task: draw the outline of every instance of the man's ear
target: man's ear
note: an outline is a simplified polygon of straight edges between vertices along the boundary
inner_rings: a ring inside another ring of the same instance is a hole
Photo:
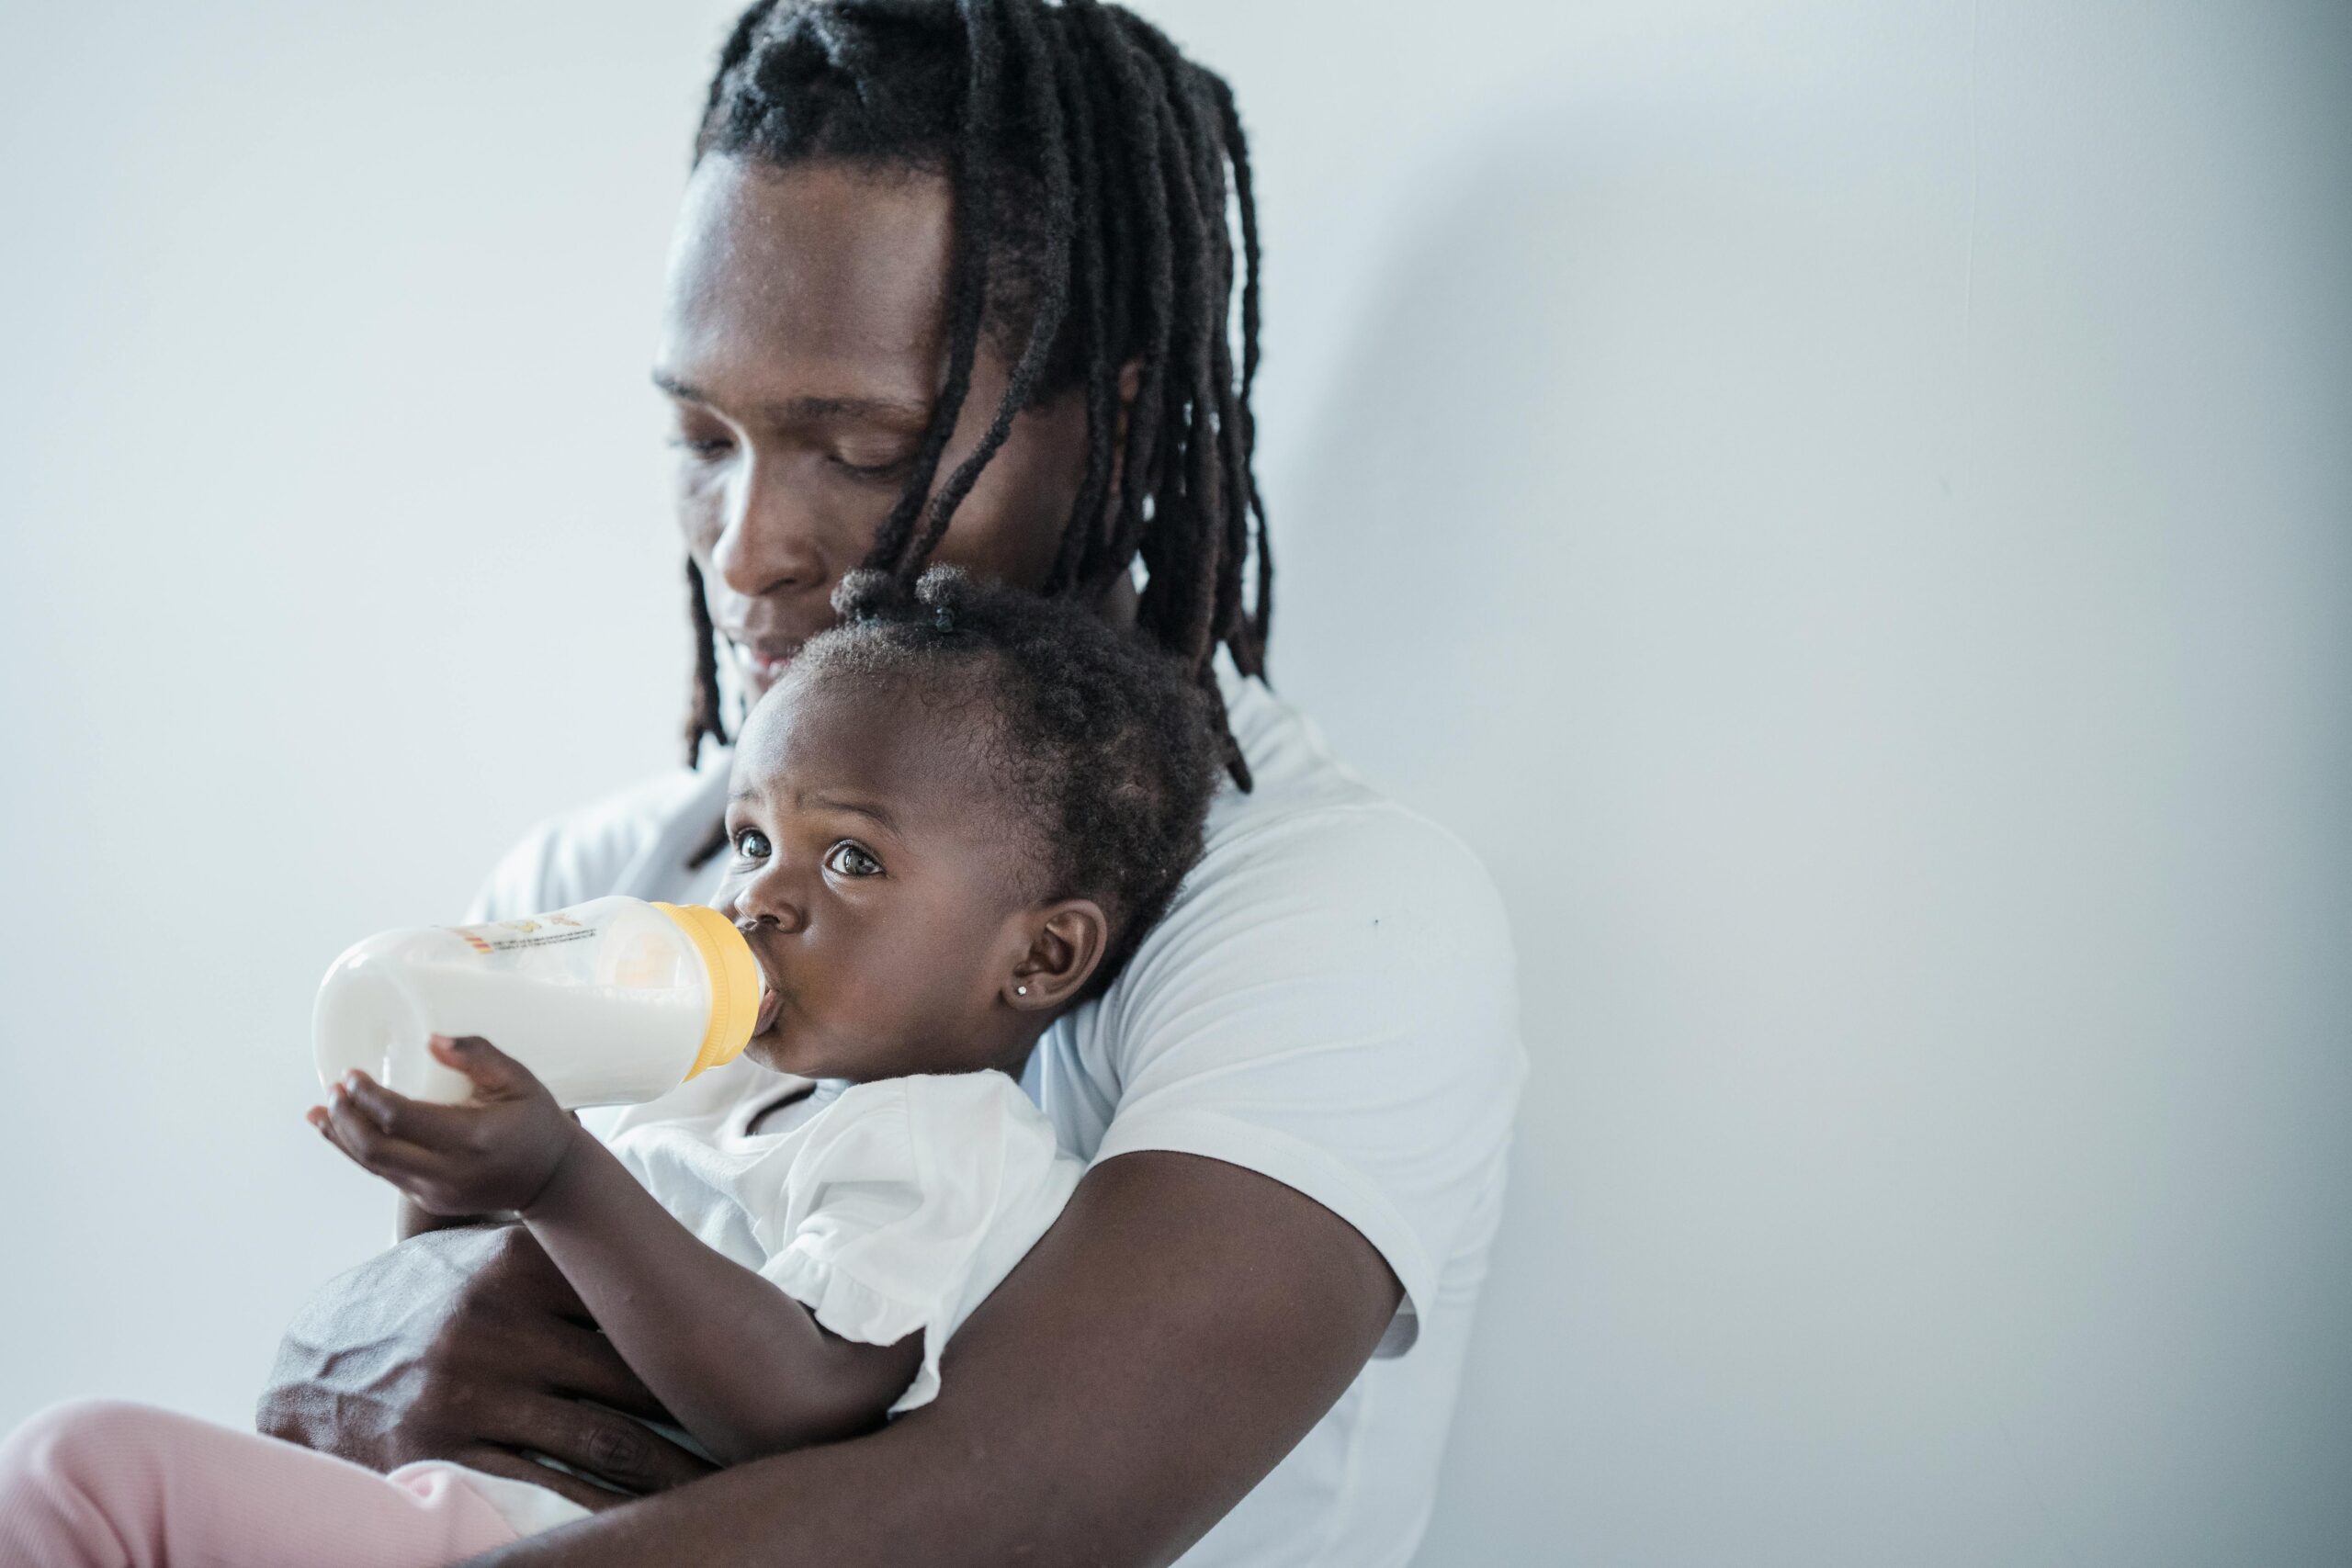
[[[1111,450],[1112,461],[1105,495],[1106,517],[1114,511],[1123,493],[1123,477],[1131,416],[1140,388],[1142,367],[1139,357],[1125,361],[1120,367],[1115,385],[1116,405]]]
[[[1049,905],[1035,912],[1029,922],[1029,942],[1001,983],[1001,996],[1005,1004],[1021,1010],[1050,1010],[1065,1005],[1082,990],[1100,964],[1107,950],[1108,920],[1102,909],[1091,900],[1073,897]]]

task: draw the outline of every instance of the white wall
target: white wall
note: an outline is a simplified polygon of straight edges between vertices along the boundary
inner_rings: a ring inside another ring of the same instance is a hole
[[[1173,0],[1152,12],[1236,83],[1257,140],[1270,259],[1263,465],[1282,548],[1277,675],[1372,773],[1469,836],[1514,906],[1533,1058],[1510,1221],[1425,1561],[1432,1564],[2290,1564],[2340,1562],[2352,1537],[2352,1238],[2345,1227],[2352,951],[2352,15],[2334,5],[1538,3],[1454,7]],[[352,935],[450,908],[530,817],[660,766],[671,744],[685,649],[644,356],[683,140],[725,6],[211,4],[0,12],[0,701],[2,1182],[0,1424],[57,1396],[105,1390],[242,1420],[280,1324],[317,1280],[376,1245],[383,1201],[300,1124],[310,985]]]

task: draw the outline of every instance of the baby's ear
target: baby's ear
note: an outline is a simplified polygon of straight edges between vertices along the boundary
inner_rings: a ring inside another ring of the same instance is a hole
[[[1026,923],[1030,941],[1001,985],[1001,999],[1009,1006],[1026,1011],[1049,1011],[1067,1004],[1083,989],[1105,956],[1110,925],[1102,907],[1086,898],[1060,900],[1034,911]]]

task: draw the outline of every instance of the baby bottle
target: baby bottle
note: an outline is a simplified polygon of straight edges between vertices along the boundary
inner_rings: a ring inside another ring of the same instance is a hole
[[[335,961],[322,984],[312,1012],[316,1063],[323,1086],[356,1067],[412,1099],[455,1104],[471,1098],[470,1080],[431,1056],[428,1036],[480,1036],[529,1067],[565,1109],[646,1101],[741,1054],[752,1032],[763,989],[760,970],[741,933],[718,911],[614,896],[526,918],[484,925],[398,929],[363,940]]]

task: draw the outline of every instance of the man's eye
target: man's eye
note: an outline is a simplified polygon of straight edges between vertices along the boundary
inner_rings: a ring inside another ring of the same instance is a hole
[[[913,458],[910,454],[881,456],[868,461],[866,453],[844,452],[832,455],[832,461],[841,468],[855,478],[875,482],[893,482],[903,479],[911,468]]]
[[[680,434],[670,437],[669,445],[698,460],[710,461],[724,456],[732,449],[732,440],[726,436],[696,436]]]
[[[763,860],[771,854],[771,847],[764,835],[756,829],[746,829],[738,834],[735,840],[737,852],[744,859]]]
[[[839,875],[849,877],[869,877],[882,874],[883,868],[878,861],[861,846],[846,840],[837,844],[828,852],[825,863],[828,869]]]

